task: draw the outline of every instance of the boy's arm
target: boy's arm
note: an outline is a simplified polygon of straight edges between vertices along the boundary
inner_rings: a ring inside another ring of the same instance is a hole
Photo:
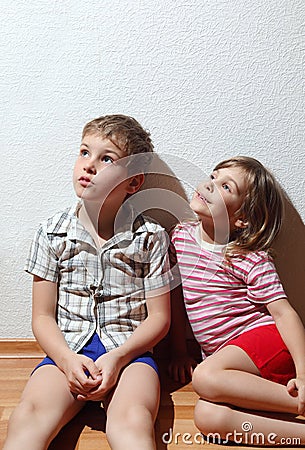
[[[147,312],[147,318],[135,329],[133,333],[126,341],[123,345],[115,349],[121,360],[122,367],[126,366],[131,360],[151,349],[167,334],[170,326],[170,298],[168,290],[168,286],[150,292],[146,300]]]
[[[132,360],[142,354],[150,350],[167,334],[170,324],[170,298],[167,286],[166,287],[150,292],[146,302],[147,310],[148,314],[145,320],[137,327],[129,338],[120,346],[101,356],[96,362],[97,367],[99,368],[102,376],[102,381],[101,385],[96,391],[83,396],[79,396],[78,399],[83,400],[99,400],[104,397],[107,392],[116,384],[120,371]]]
[[[287,299],[284,298],[270,303],[267,307],[275,322],[280,334],[288,349],[293,359],[296,369],[296,379],[290,380],[287,387],[289,393],[294,396],[298,395],[299,405],[298,410],[299,414],[304,414],[305,410],[305,331],[301,320],[299,316],[292,306],[289,303]]]
[[[33,332],[39,344],[46,354],[55,361],[56,365],[64,372],[68,380],[70,389],[75,393],[83,392],[97,385],[99,372],[92,360],[82,355],[76,355],[68,346],[56,322],[57,292],[57,283],[45,280],[34,275],[32,295],[32,326]],[[91,376],[91,380],[85,375],[84,370],[88,370]]]

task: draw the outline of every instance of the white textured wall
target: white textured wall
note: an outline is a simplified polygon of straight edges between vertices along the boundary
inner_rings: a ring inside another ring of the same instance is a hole
[[[152,134],[157,152],[179,173],[187,190],[198,181],[196,168],[209,171],[217,161],[235,154],[247,154],[258,158],[275,172],[304,222],[305,216],[305,163],[304,94],[305,4],[303,0],[219,0],[52,0],[1,0],[0,107],[2,124],[0,132],[1,146],[1,218],[0,229],[2,240],[0,259],[1,290],[0,337],[31,337],[30,320],[30,278],[22,270],[31,239],[39,221],[74,200],[71,182],[72,167],[79,143],[81,130],[86,121],[101,114],[119,112],[135,116]]]

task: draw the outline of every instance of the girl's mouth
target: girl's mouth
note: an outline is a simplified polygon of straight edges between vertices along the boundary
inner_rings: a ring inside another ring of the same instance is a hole
[[[209,203],[208,201],[200,192],[196,191],[197,195],[197,196],[202,202],[206,204]]]

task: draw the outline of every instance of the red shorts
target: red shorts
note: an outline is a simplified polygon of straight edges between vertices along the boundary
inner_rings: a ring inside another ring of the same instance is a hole
[[[239,347],[245,351],[252,360],[259,370],[262,377],[269,380],[285,385],[289,382],[288,381],[296,376],[295,367],[293,360],[277,329],[275,324],[258,327],[258,328],[245,332],[236,338],[234,338],[226,343],[226,345],[234,345]]]

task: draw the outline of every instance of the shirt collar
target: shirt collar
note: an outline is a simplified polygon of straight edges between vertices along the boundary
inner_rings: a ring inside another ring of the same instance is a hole
[[[50,219],[48,220],[47,227],[47,234],[67,234],[71,227],[71,221],[76,220],[78,211],[81,205],[78,201],[77,204],[65,210],[58,213]]]
[[[213,253],[223,253],[226,247],[226,245],[225,244],[221,244],[211,243],[204,241],[201,236],[201,224],[199,221],[195,229],[194,236],[194,237],[196,241],[200,246],[200,247]]]
[[[130,204],[126,205],[123,204],[115,223],[115,235],[104,244],[103,248],[108,248],[123,240],[133,240],[135,233],[152,232],[156,230],[156,224],[146,220],[144,216],[138,214],[134,207]],[[47,228],[47,233],[57,235],[66,235],[69,240],[78,240],[87,243],[96,248],[96,244],[88,231],[84,227],[78,218],[78,212],[83,202],[79,201],[71,207],[53,217],[48,223]]]

